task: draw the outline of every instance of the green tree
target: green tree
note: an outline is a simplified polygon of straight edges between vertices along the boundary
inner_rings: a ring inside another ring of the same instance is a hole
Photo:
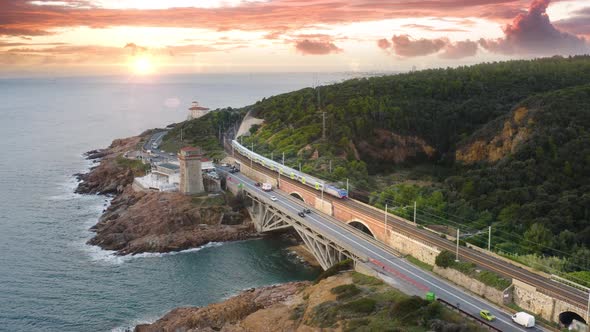
[[[498,220],[504,224],[508,225],[516,221],[517,216],[520,209],[520,206],[517,204],[510,204],[502,209],[499,214],[498,216]]]
[[[534,223],[524,234],[525,246],[529,248],[536,253],[542,253],[546,248],[551,246],[552,242],[552,235],[550,231],[546,227],[539,223]]]
[[[566,176],[571,177],[573,176],[573,171],[572,166],[569,161],[566,161],[564,165],[563,171]]]
[[[439,253],[435,259],[435,264],[440,267],[447,268],[453,265],[455,260],[455,256],[452,252],[445,250],[444,250]]]

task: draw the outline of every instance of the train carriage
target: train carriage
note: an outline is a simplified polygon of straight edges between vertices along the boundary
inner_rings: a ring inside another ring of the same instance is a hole
[[[330,184],[324,184],[324,182],[314,177],[278,163],[272,160],[258,154],[248,149],[235,140],[232,140],[232,146],[242,155],[266,168],[279,173],[282,175],[288,175],[288,177],[301,183],[309,187],[319,191],[323,190],[327,194],[340,198],[347,198],[348,194],[347,190]]]

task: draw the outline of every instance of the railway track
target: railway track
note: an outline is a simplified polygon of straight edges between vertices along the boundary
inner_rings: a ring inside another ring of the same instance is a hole
[[[459,247],[459,256],[484,268],[506,277],[517,279],[535,287],[541,292],[586,310],[588,303],[588,295],[580,290],[557,282],[494,257],[466,247]],[[455,244],[429,231],[420,229],[397,216],[388,214],[388,226],[404,235],[432,246],[454,252],[456,249]],[[324,199],[330,202],[336,202],[358,212],[366,217],[381,222],[384,217],[384,212],[367,206],[352,199],[336,200],[325,194]],[[314,195],[318,194],[314,190],[286,177],[281,177],[281,181],[285,181],[297,186],[302,190]],[[272,177],[276,177],[276,173],[253,162],[252,166],[255,170]],[[249,166],[250,160],[236,152],[233,157]],[[226,145],[231,156],[232,147]]]
[[[459,247],[459,256],[484,268],[504,276],[517,279],[532,285],[542,292],[582,308],[586,308],[588,299],[585,293],[577,289],[554,281],[504,261],[469,248],[463,247]],[[456,248],[455,244],[429,231],[419,229],[400,218],[394,215],[389,214],[389,226],[405,235],[431,245],[454,252]],[[367,207],[352,200],[347,200],[344,204],[350,208],[360,212],[370,218],[379,220],[383,218],[383,212]],[[396,221],[392,223],[392,219]]]

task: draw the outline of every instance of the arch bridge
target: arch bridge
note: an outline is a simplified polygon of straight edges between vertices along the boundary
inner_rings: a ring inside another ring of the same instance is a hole
[[[291,201],[288,209],[284,206],[280,206],[265,195],[254,189],[244,188],[244,192],[250,201],[247,208],[257,230],[262,233],[275,231],[292,227],[300,236],[307,247],[318,261],[324,270],[349,257],[355,261],[366,261],[369,259],[349,243],[336,236],[333,236],[318,224],[311,221],[312,216],[302,217],[297,214],[301,211],[300,206]],[[280,200],[286,200],[286,197],[281,197]]]

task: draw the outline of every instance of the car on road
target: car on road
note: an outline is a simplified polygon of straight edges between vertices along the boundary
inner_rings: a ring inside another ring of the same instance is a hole
[[[527,328],[530,327],[534,327],[535,325],[535,317],[525,312],[518,312],[511,317],[514,322]]]
[[[277,200],[276,196],[272,196],[270,197],[271,201],[277,201]]]
[[[492,321],[495,320],[496,317],[487,310],[481,310],[480,313],[480,317],[488,321]]]
[[[301,217],[305,217],[305,213],[301,212],[300,212],[297,214]]]
[[[311,210],[309,209],[304,209],[303,212],[309,214],[311,213]]]
[[[170,156],[174,156],[174,153],[170,152],[169,154]]]
[[[260,182],[256,182],[254,185],[257,187],[260,187],[261,185],[261,183]]]

